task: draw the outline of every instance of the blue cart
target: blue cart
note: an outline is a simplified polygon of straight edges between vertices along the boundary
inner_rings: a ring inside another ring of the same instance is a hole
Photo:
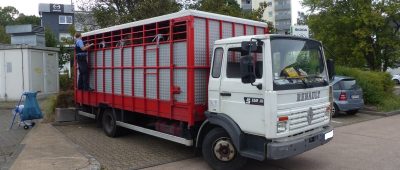
[[[43,118],[43,115],[39,107],[36,97],[37,95],[40,91],[36,91],[38,92],[25,92],[22,94],[20,99],[16,106],[13,110],[13,118],[10,127],[11,130],[13,126],[17,115],[18,115],[20,119],[20,123],[18,123],[18,125],[22,124],[24,125],[24,129],[29,129],[29,128],[34,126],[35,124],[36,123],[31,120],[39,119]],[[21,106],[23,100],[24,104],[22,105]],[[29,121],[31,122],[26,122]]]

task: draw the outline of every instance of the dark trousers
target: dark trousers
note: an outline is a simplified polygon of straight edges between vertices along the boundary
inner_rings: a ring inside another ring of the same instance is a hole
[[[77,59],[78,64],[79,68],[78,88],[78,89],[83,90],[88,90],[90,89],[89,84],[89,71],[88,64],[86,58],[86,56],[78,56]]]

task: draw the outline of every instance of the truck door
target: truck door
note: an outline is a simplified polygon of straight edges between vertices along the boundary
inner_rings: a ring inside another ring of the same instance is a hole
[[[250,84],[244,84],[241,82],[240,69],[241,47],[238,43],[238,45],[228,45],[225,49],[225,54],[223,58],[223,64],[221,78],[221,85],[219,94],[220,96],[220,112],[230,116],[240,127],[242,131],[253,134],[258,134],[263,135],[265,131],[264,126],[265,117],[264,112],[264,86],[261,91],[256,87]],[[264,49],[261,47],[256,52],[252,52],[253,60],[255,63],[255,72],[257,79],[254,84],[264,83],[263,78],[266,75],[263,75],[263,54]]]
[[[209,101],[208,105],[210,113],[211,112],[215,112],[219,113],[220,111],[220,93],[219,95],[220,89],[220,82],[221,78],[222,64],[224,53],[224,48],[220,46],[216,46],[213,53],[212,62],[211,72],[209,81],[208,94]]]

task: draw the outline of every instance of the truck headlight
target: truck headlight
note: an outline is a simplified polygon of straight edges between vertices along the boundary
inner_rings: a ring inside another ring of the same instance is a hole
[[[278,118],[277,127],[277,133],[281,133],[286,131],[287,129],[288,116],[282,116],[284,117],[280,117]]]

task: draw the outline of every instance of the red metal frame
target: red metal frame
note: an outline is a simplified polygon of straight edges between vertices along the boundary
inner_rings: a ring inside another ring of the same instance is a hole
[[[95,72],[91,76],[95,76],[94,83],[95,92],[84,92],[76,89],[77,80],[74,78],[75,99],[78,104],[92,106],[96,107],[100,104],[106,104],[112,107],[128,111],[141,113],[169,119],[186,122],[189,126],[193,126],[196,122],[204,120],[204,112],[207,108],[207,102],[203,104],[195,104],[195,70],[210,68],[212,50],[209,45],[210,41],[209,21],[214,20],[219,22],[219,37],[223,39],[223,23],[228,23],[232,24],[232,36],[235,36],[236,27],[236,23],[231,21],[226,21],[190,16],[175,18],[170,20],[153,23],[149,23],[145,25],[134,27],[128,29],[114,30],[110,32],[102,33],[83,38],[87,42],[92,42],[96,45],[88,52],[94,52],[94,65],[89,67]],[[194,23],[196,18],[205,19],[205,43],[206,65],[200,66],[195,65],[195,54],[194,50],[195,32]],[[175,100],[174,95],[179,92],[174,83],[174,71],[177,69],[187,69],[187,101],[183,103]],[[168,38],[159,44],[169,44],[170,48],[170,66],[160,66],[160,50],[155,42],[148,42],[148,38],[152,38],[159,33]],[[174,66],[174,42],[187,42],[187,66]],[[160,69],[169,69],[170,75],[170,100],[160,100]],[[143,69],[143,97],[134,97],[135,91],[134,84],[135,78],[135,69]],[[151,99],[147,98],[147,82],[148,74],[155,74],[157,80],[156,85],[156,99]],[[132,72],[132,82],[131,86],[132,96],[125,95],[124,73],[129,68]],[[134,47],[143,46],[143,66],[135,66],[135,52]],[[114,77],[116,69],[120,69],[121,75],[121,95],[115,94]],[[156,50],[156,66],[148,66],[146,62],[147,54],[148,50]],[[106,93],[106,70],[111,69],[111,82],[112,94]],[[124,49],[131,49],[131,66],[124,65]],[[120,50],[121,66],[116,66],[113,59],[115,50]],[[105,50],[111,50],[111,66],[106,66],[105,61]],[[127,40],[131,43],[123,47],[115,47],[115,44],[122,39]],[[240,23],[243,27],[243,35],[246,35],[247,26],[253,26],[255,35],[259,27]],[[103,76],[102,91],[98,93],[98,83],[97,76]],[[110,40],[107,43],[108,47],[99,48],[98,44],[102,41]],[[97,65],[99,58],[104,62],[102,66]],[[75,69],[74,77],[77,76],[76,60],[74,63]],[[174,28],[184,28],[187,30],[181,31],[174,30]],[[156,73],[148,73],[149,69],[156,70]],[[97,51],[102,51],[102,56],[97,55]],[[154,45],[157,46],[155,49],[147,48]],[[102,75],[98,75],[98,70],[102,70]],[[123,38],[126,35],[131,37],[128,39]],[[174,38],[185,35],[185,38]],[[266,33],[268,28],[263,28]],[[155,28],[151,25],[155,23]],[[150,27],[147,30],[146,26]]]

